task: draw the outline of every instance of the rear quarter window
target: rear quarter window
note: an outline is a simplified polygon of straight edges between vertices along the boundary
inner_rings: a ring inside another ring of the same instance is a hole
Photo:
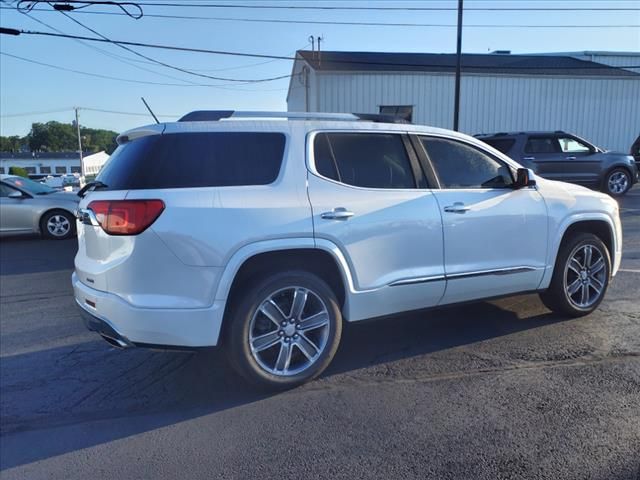
[[[261,132],[196,132],[147,136],[132,141],[118,147],[96,179],[106,184],[110,190],[148,189],[258,185],[266,185],[274,182],[279,174],[283,158],[286,139],[283,133]]]

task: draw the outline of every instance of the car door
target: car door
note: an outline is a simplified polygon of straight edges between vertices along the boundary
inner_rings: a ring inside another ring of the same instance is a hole
[[[32,231],[33,216],[32,211],[33,198],[21,191],[10,186],[5,183],[0,183],[0,230],[4,233],[14,233]],[[22,196],[18,198],[12,198],[8,195],[17,193],[21,193]]]
[[[432,169],[439,187],[433,190],[442,215],[445,259],[446,291],[441,303],[453,303],[537,289],[545,269],[547,249],[547,209],[542,197],[535,187],[514,188],[513,170],[505,161],[476,145],[465,141],[435,136],[418,136],[419,144],[423,149],[421,154],[427,168]]]
[[[414,151],[406,135],[399,132],[360,132],[326,131],[310,133],[308,140],[308,192],[313,212],[314,234],[317,241],[328,241],[337,246],[349,265],[353,282],[349,305],[349,320],[353,320],[436,305],[444,293],[444,259],[441,216],[433,192],[428,188]]]
[[[567,181],[568,177],[564,169],[562,158],[562,154],[555,136],[550,134],[548,135],[532,135],[527,138],[520,159],[523,166],[533,169],[535,173],[541,176],[552,180]]]
[[[561,155],[559,163],[567,181],[580,184],[591,185],[598,183],[601,166],[601,160],[595,147],[574,136],[565,134],[560,134],[556,137]]]

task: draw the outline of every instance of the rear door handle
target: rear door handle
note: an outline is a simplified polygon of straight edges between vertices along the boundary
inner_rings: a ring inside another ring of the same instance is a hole
[[[347,220],[353,216],[354,216],[354,212],[349,211],[345,208],[341,207],[337,207],[331,211],[322,213],[321,216],[322,219],[341,220]]]
[[[466,207],[463,202],[456,202],[452,205],[444,207],[444,211],[450,213],[456,213],[463,214],[470,210],[470,207]]]

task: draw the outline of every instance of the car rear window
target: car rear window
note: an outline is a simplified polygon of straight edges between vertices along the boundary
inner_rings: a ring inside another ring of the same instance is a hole
[[[126,143],[118,147],[96,179],[106,184],[109,190],[149,189],[257,185],[265,185],[274,182],[278,176],[282,162],[285,144],[285,134],[266,132],[194,132],[146,136]]]
[[[515,139],[481,139],[486,143],[501,152],[507,154],[511,149],[515,143]]]

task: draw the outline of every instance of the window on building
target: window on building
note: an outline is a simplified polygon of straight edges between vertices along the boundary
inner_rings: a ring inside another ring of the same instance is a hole
[[[51,167],[49,166],[41,166],[40,169],[40,173],[43,174],[50,174],[51,172]]]
[[[55,173],[58,174],[66,174],[67,172],[67,167],[65,166],[56,166],[55,169]]]
[[[26,166],[28,167],[23,167],[25,171],[29,174],[36,174],[36,167]]]
[[[407,121],[412,123],[413,106],[409,105],[401,105],[397,106],[389,105],[381,105],[379,108],[379,113],[381,114],[393,116]]]
[[[559,137],[558,140],[561,149],[563,153],[587,153],[591,151],[590,147],[576,139],[571,137]]]
[[[426,151],[440,181],[441,187],[446,189],[475,188],[503,188],[512,185],[513,179],[509,167],[497,159],[474,147],[460,142],[444,139],[429,137],[421,137],[421,141]]]
[[[70,169],[71,173],[81,173],[81,167],[77,166],[71,166]]]
[[[558,153],[558,148],[557,143],[555,138],[550,136],[544,137],[529,137],[525,146],[525,153],[539,154],[550,153]]]
[[[5,169],[4,167],[0,167],[0,174],[5,174]]]
[[[409,159],[400,134],[354,133],[321,133],[316,136],[314,143],[314,157],[316,169],[319,174],[331,179],[353,186],[369,188],[401,189],[416,188],[415,180]]]

